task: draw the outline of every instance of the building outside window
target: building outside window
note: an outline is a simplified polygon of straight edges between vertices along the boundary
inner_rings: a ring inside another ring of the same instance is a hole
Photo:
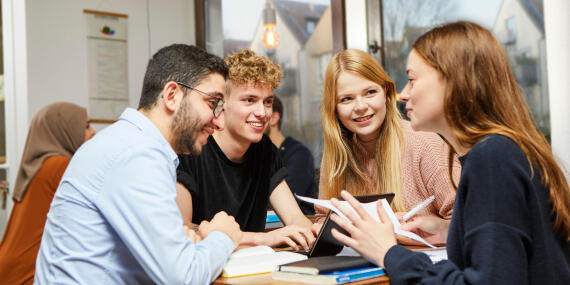
[[[324,71],[332,54],[332,34],[330,0],[300,0],[296,1],[276,0],[246,0],[242,1],[222,0],[206,0],[205,5],[206,47],[208,51],[223,57],[246,47],[258,54],[267,56],[281,65],[284,76],[281,87],[274,92],[282,101],[285,108],[282,120],[282,130],[285,136],[291,136],[305,144],[312,152],[315,158],[315,168],[320,165],[322,146],[322,133],[320,111]],[[263,11],[267,8],[273,9],[275,16],[275,26],[273,30],[277,33],[277,46],[273,48],[268,47],[263,43],[265,33]]]
[[[384,57],[385,67],[388,73],[396,82],[397,90],[401,91],[406,84],[407,78],[405,71],[407,56],[414,41],[425,32],[438,24],[460,20],[467,20],[477,22],[492,31],[504,47],[510,62],[513,72],[540,129],[548,139],[550,135],[550,117],[546,67],[546,56],[543,9],[542,0],[438,0],[427,1],[417,0],[382,0],[384,44]]]

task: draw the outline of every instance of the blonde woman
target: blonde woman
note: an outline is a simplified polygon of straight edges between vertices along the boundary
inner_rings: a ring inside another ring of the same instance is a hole
[[[321,111],[324,136],[324,152],[320,171],[319,198],[328,199],[340,196],[341,190],[345,189],[354,195],[394,192],[396,195],[391,205],[401,215],[423,200],[435,195],[435,200],[417,215],[426,216],[436,221],[442,220],[448,224],[451,217],[455,194],[450,177],[451,172],[457,178],[460,172],[458,164],[449,169],[449,149],[441,138],[434,133],[414,132],[411,128],[409,122],[402,119],[396,107],[396,96],[394,84],[383,69],[371,55],[358,50],[345,50],[333,56],[326,70]],[[439,244],[445,243],[446,236],[423,236],[430,241]],[[325,213],[323,209],[317,208],[317,222],[321,221]]]

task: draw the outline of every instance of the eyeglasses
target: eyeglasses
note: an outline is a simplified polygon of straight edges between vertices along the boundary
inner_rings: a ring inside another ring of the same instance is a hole
[[[224,102],[223,103],[223,98],[206,93],[190,86],[182,82],[175,82],[179,85],[186,88],[190,89],[207,96],[216,99],[216,101],[214,105],[213,113],[215,117],[219,116],[223,110],[223,106]]]

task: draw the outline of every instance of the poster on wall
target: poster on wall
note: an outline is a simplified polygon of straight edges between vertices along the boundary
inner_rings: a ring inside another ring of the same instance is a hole
[[[88,67],[88,80],[89,116],[92,121],[102,123],[111,123],[117,119],[125,108],[129,106],[127,50],[127,25],[128,15],[90,10],[83,10],[86,19]]]

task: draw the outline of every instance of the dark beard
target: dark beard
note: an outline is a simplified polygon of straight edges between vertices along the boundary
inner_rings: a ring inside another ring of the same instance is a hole
[[[188,99],[184,99],[179,109],[174,116],[171,128],[172,134],[176,136],[173,143],[176,151],[182,154],[190,153],[190,155],[196,156],[201,153],[201,146],[198,150],[195,145],[195,134],[201,130],[201,125],[198,119],[194,116],[192,114],[188,105]]]

